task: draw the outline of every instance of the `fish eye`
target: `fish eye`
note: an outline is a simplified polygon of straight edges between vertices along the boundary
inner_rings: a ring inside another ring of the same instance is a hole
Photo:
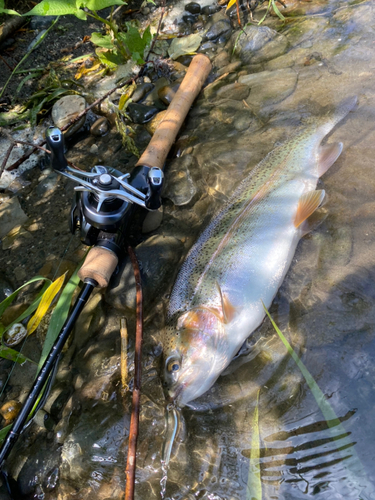
[[[179,370],[180,368],[180,363],[178,361],[174,360],[168,363],[167,368],[168,372],[175,372]]]

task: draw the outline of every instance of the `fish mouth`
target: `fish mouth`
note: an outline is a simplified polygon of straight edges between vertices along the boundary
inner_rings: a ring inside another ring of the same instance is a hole
[[[201,375],[198,377],[205,381],[211,380],[215,367],[214,360],[210,364],[210,368],[207,372],[203,369],[204,370],[199,369],[199,366],[193,368],[195,369],[190,368],[191,372],[185,377],[183,382],[177,383],[168,392],[169,400],[180,407],[184,406],[189,402],[195,399],[203,394],[207,389],[202,390],[202,384],[188,395],[188,400],[184,397],[189,388],[193,385],[195,380],[198,378],[197,373]],[[213,382],[215,381],[217,377],[213,378]],[[205,363],[206,366],[209,363]],[[205,374],[201,374],[202,372]],[[211,383],[209,387],[212,385]]]

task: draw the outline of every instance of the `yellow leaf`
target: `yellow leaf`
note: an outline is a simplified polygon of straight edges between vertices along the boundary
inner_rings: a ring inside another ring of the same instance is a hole
[[[125,91],[122,94],[119,101],[119,110],[122,111],[126,106],[127,101],[128,101],[134,92],[136,88],[136,84],[134,83],[127,87],[126,87]]]
[[[226,10],[225,12],[233,6],[238,0],[230,0],[228,4],[227,5]]]
[[[29,321],[27,327],[27,334],[29,335],[35,331],[44,316],[47,312],[53,300],[57,294],[60,290],[63,284],[65,279],[66,273],[65,274],[56,279],[47,289],[44,293],[42,297],[38,307],[33,317]]]
[[[97,70],[101,67],[101,63],[99,62],[95,64],[92,67],[88,68],[83,65],[79,68],[75,76],[75,79],[79,79],[84,75],[93,72]]]

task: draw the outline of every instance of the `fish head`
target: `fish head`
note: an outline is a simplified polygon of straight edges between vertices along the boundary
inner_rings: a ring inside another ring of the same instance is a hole
[[[197,308],[181,315],[175,323],[167,325],[166,334],[166,341],[164,347],[164,358],[163,375],[165,391],[168,399],[181,407],[200,396],[210,388],[219,376],[226,356],[224,324],[219,315],[209,309]]]

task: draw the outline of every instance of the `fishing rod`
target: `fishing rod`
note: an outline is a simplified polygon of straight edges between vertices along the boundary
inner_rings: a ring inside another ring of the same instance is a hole
[[[54,170],[78,184],[74,189],[76,193],[72,206],[69,223],[72,234],[79,230],[81,242],[92,247],[78,273],[83,286],[70,314],[55,341],[21,409],[0,449],[0,470],[9,455],[29,418],[31,411],[35,409],[34,414],[44,403],[37,404],[38,399],[48,381],[51,373],[55,372],[62,350],[82,310],[95,287],[106,288],[122,256],[127,229],[134,212],[133,207],[137,205],[148,210],[157,210],[161,205],[161,192],[164,178],[163,169],[167,155],[192,104],[202,87],[211,70],[211,63],[207,56],[199,54],[194,57],[180,86],[169,106],[164,118],[156,130],[148,146],[130,174],[123,174],[117,170],[106,166],[96,166],[89,172],[81,171],[69,166],[65,156],[64,137],[60,129],[53,127],[47,128],[46,139],[50,152],[51,165]]]

